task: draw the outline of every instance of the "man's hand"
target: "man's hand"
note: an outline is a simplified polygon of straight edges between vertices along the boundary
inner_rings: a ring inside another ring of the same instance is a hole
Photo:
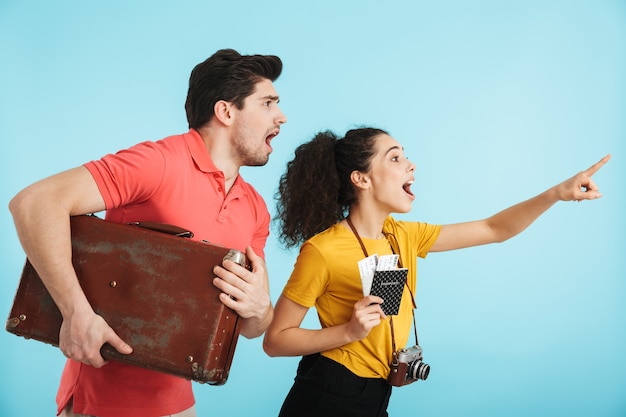
[[[62,322],[59,338],[59,347],[65,356],[88,365],[98,368],[103,366],[108,362],[101,356],[100,349],[105,343],[109,343],[122,354],[128,354],[132,353],[132,348],[120,338],[102,317],[92,312],[86,312],[76,313]]]
[[[222,266],[216,266],[213,271],[216,276],[213,281],[215,286],[223,292],[220,296],[221,302],[238,313],[244,320],[241,331],[245,337],[251,338],[261,336],[271,321],[273,313],[269,292],[268,274],[264,260],[255,254],[252,248],[248,247],[245,252],[252,268],[252,272],[230,260],[224,261]]]

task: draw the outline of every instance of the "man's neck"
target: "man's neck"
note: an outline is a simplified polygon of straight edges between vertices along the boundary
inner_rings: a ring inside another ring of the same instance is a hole
[[[225,188],[225,192],[227,195],[239,174],[240,165],[238,161],[233,157],[233,153],[229,139],[223,130],[211,128],[211,126],[205,126],[197,130],[201,137],[214,165],[224,174]]]

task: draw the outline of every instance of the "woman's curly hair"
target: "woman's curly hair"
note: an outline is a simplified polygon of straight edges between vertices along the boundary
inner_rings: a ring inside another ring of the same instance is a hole
[[[373,154],[376,136],[388,133],[380,129],[365,127],[348,131],[343,139],[338,138],[332,131],[324,131],[317,134],[312,140],[301,145],[296,149],[294,159],[288,162],[286,171],[280,178],[278,190],[275,196],[277,211],[274,221],[279,222],[279,239],[287,248],[296,246],[344,218],[350,206],[356,200],[356,193],[350,179],[352,171],[368,172]]]

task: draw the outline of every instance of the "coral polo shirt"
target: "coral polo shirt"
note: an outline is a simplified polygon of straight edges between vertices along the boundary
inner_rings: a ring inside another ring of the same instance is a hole
[[[106,219],[117,222],[154,221],[176,225],[192,231],[195,239],[208,241],[244,251],[250,245],[258,255],[264,257],[264,248],[269,232],[270,216],[264,201],[255,189],[239,176],[226,195],[224,176],[215,166],[198,132],[192,129],[187,133],[170,137],[154,142],[145,142],[85,164],[96,182],[106,204]],[[192,406],[195,402],[190,381],[174,376],[113,361],[99,369],[68,359],[63,373],[57,397],[58,411],[62,410],[73,396],[74,412],[105,417],[156,417],[180,412]]]

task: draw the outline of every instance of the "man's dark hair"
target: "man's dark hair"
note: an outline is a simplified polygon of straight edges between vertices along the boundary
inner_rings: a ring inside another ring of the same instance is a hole
[[[189,87],[185,107],[189,128],[200,128],[210,121],[214,114],[214,106],[220,100],[231,102],[239,109],[243,108],[245,98],[254,93],[255,84],[264,79],[268,79],[273,82],[278,78],[282,70],[282,61],[277,56],[269,55],[242,55],[231,49],[224,49],[218,51],[192,70],[189,81]]]

